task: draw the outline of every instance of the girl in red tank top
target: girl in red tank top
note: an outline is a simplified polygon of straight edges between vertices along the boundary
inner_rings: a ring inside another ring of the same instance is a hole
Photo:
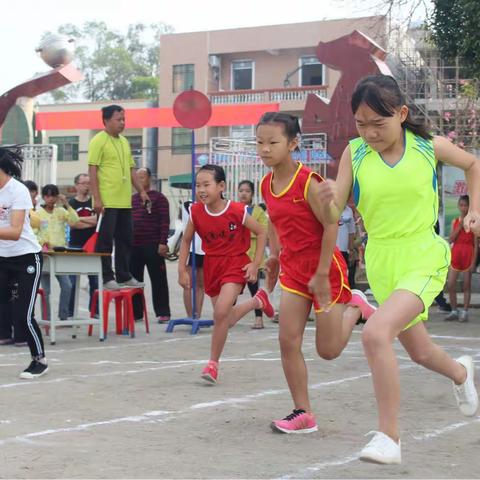
[[[271,254],[266,263],[267,279],[267,289],[272,290],[278,278],[282,289],[279,316],[279,337],[283,368],[294,402],[294,411],[284,418],[272,422],[272,430],[286,433],[308,433],[318,430],[310,404],[307,386],[307,373],[302,352],[303,332],[313,304],[317,319],[316,347],[320,356],[325,359],[336,358],[347,344],[353,328],[361,317],[367,318],[375,309],[367,303],[364,294],[357,291],[351,292],[347,281],[347,268],[343,257],[336,247],[338,225],[324,221],[324,207],[319,200],[318,188],[323,179],[317,174],[292,159],[291,154],[298,146],[299,123],[297,118],[283,113],[271,112],[264,114],[256,128],[257,152],[265,165],[272,170],[261,181],[261,190],[269,216],[269,238]]]
[[[190,219],[185,229],[179,255],[179,284],[184,288],[190,289],[190,277],[187,271],[187,261],[191,242],[195,232],[200,236],[205,254],[203,268],[205,293],[211,297],[214,310],[214,326],[212,335],[210,360],[202,372],[202,378],[211,383],[216,383],[218,374],[218,363],[226,341],[229,328],[239,321],[244,315],[255,309],[262,309],[268,317],[273,317],[274,312],[265,290],[259,289],[254,297],[242,303],[235,305],[238,295],[242,293],[246,282],[256,282],[258,269],[262,261],[267,235],[264,227],[251,217],[242,203],[224,200],[223,193],[225,186],[225,174],[223,169],[216,165],[204,165],[198,172],[196,178],[197,196],[201,202],[192,204],[190,210]],[[250,246],[250,231],[257,235],[257,250],[252,261],[246,253]]]
[[[463,220],[469,209],[469,195],[462,195],[458,201],[458,206],[461,216],[453,221],[450,235],[451,249],[451,265],[447,282],[452,312],[444,319],[448,321],[457,320],[464,322],[468,321],[468,312],[471,296],[471,284],[472,272],[476,262],[478,248],[478,244],[472,231],[466,232],[463,226]],[[456,285],[459,272],[463,272],[463,279],[464,309],[460,312],[457,307],[457,300]]]

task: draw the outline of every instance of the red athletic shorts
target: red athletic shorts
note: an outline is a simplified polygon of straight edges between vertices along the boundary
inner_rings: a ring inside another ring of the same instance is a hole
[[[236,283],[240,284],[244,287],[246,283],[245,272],[241,269],[251,261],[247,254],[243,254],[238,256],[210,256],[206,254],[204,259],[203,270],[204,277],[205,293],[212,298],[218,295],[223,284],[230,283]]]
[[[474,249],[473,245],[460,243],[462,244],[454,244],[452,248],[451,255],[451,266],[454,270],[461,271],[465,271],[469,269],[472,265],[473,259]]]
[[[279,278],[282,289],[305,297],[313,301],[314,308],[317,313],[322,311],[316,299],[308,290],[308,283],[317,269],[320,256],[320,249],[297,252],[291,252],[283,250],[280,256],[280,274]],[[347,304],[351,299],[351,291],[348,282],[347,266],[343,256],[336,247],[333,257],[329,274],[331,293],[331,304]]]

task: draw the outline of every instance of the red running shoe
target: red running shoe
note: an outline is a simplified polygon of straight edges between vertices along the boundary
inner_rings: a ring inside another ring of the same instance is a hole
[[[268,294],[264,289],[259,289],[255,295],[256,298],[260,300],[261,304],[261,309],[265,314],[268,318],[273,318],[275,313],[272,305],[270,302]]]
[[[281,420],[276,420],[272,422],[271,427],[274,431],[290,434],[310,433],[318,430],[314,414],[305,412],[302,408],[298,410],[293,410],[293,412]]]
[[[201,378],[209,382],[214,384],[217,382],[218,372],[218,364],[217,362],[209,361],[202,371]]]

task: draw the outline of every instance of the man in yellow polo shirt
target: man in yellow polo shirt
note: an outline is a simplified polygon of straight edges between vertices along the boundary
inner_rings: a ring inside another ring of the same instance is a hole
[[[96,248],[97,252],[111,253],[115,243],[115,277],[112,268],[111,257],[102,257],[102,265],[104,288],[113,290],[125,287],[143,287],[144,284],[133,278],[129,270],[129,259],[132,242],[132,184],[139,193],[144,205],[151,201],[136,177],[135,166],[128,140],[121,134],[125,127],[125,113],[123,107],[116,105],[111,105],[102,108],[102,118],[104,125],[104,130],[95,135],[90,142],[88,154],[89,173],[94,207],[97,215],[102,215],[102,219]]]

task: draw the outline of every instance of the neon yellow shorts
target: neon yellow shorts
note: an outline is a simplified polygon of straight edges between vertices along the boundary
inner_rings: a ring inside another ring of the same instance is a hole
[[[423,232],[406,238],[379,240],[368,239],[365,256],[367,278],[371,289],[378,303],[382,304],[395,290],[407,290],[418,296],[424,304],[424,311],[404,328],[406,329],[421,321],[428,320],[428,310],[436,296],[444,287],[450,263],[450,250],[446,241],[433,232]]]

